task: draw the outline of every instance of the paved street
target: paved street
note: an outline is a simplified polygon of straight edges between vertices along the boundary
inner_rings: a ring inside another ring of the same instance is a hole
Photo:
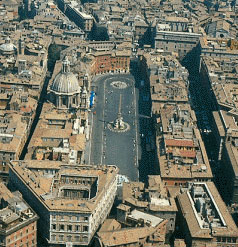
[[[95,105],[92,109],[92,124],[91,143],[89,163],[94,164],[108,164],[106,165],[114,164],[118,166],[120,170],[120,174],[128,176],[129,179],[134,181],[138,180],[139,175],[138,170],[138,158],[140,151],[140,147],[138,135],[138,112],[137,108],[138,94],[138,90],[134,87],[135,82],[133,76],[124,74],[118,74],[114,75],[107,75],[99,77],[94,81],[96,96],[95,101]],[[129,124],[130,129],[125,132],[120,132],[120,133],[112,131],[108,128],[108,124],[116,119],[119,109],[120,93],[121,95],[121,112],[124,121]]]

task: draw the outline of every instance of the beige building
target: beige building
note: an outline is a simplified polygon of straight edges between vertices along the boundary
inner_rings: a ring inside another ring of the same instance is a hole
[[[180,195],[178,197],[179,220],[181,232],[183,232],[185,238],[186,246],[190,247],[193,246],[207,246],[221,247],[225,246],[227,247],[238,246],[238,229],[236,225],[228,211],[225,204],[222,200],[215,186],[211,181],[206,183],[194,183],[190,185],[189,189]]]
[[[176,106],[171,104],[166,104],[161,108],[156,120],[157,122],[156,127],[157,131],[156,136],[156,140],[160,175],[166,186],[186,186],[187,182],[192,181],[210,181],[213,177],[209,162],[203,141],[201,137],[200,132],[196,125],[196,116],[188,104],[181,104]]]
[[[72,114],[66,111],[58,113],[58,110],[54,109],[50,103],[45,103],[43,107],[42,113],[40,119],[29,144],[26,156],[26,159],[43,160],[56,160],[73,163],[83,163],[84,159],[84,155],[86,139],[88,134],[87,121],[87,114],[72,115]]]
[[[26,138],[27,140],[28,130],[28,126],[27,122],[23,120],[22,116],[20,114],[12,113],[6,113],[1,111],[0,114],[0,125],[1,123],[0,130],[0,180],[6,182],[8,177],[8,170],[9,170],[8,166],[11,160],[18,159],[19,159],[21,153],[25,144]]]
[[[106,218],[110,211],[116,194],[117,184],[116,176],[119,169],[115,166],[79,166],[81,165],[71,166],[70,164],[51,161],[13,161],[10,167],[10,184],[16,186],[40,217],[39,224],[39,231],[42,237],[48,242],[49,246],[65,246],[69,244],[76,246],[88,245],[96,231]]]
[[[238,54],[237,45],[237,41],[231,39],[217,38],[212,38],[205,36],[201,37],[200,38],[199,43],[201,55],[201,58],[205,56],[206,57],[215,57],[223,59],[226,58],[237,59]]]
[[[66,12],[65,13],[69,18],[70,19],[74,21],[82,30],[88,33],[89,32],[90,32],[93,26],[94,22],[95,21],[93,16],[84,12],[80,11],[80,8],[78,7],[76,7],[71,4],[67,4]]]
[[[211,39],[206,46],[213,44],[214,48],[211,54],[204,54],[201,60],[201,73],[204,85],[207,89],[209,102],[209,106],[213,111],[212,115],[213,125],[213,130],[216,140],[216,145],[213,150],[213,156],[219,167],[221,172],[218,174],[219,178],[222,182],[222,187],[219,188],[225,200],[230,203],[238,203],[238,196],[237,169],[238,165],[236,157],[237,157],[237,138],[238,124],[237,126],[238,119],[237,110],[238,106],[237,93],[237,67],[238,61],[236,55],[237,51],[232,43],[219,40],[211,42]],[[217,50],[217,56],[214,55]]]
[[[9,247],[16,246],[20,246],[27,245],[33,247],[37,247],[37,221],[39,217],[36,214],[28,204],[22,199],[22,195],[19,191],[11,192],[8,189],[3,183],[0,183],[0,202],[1,200],[0,207],[0,226],[1,224],[0,233],[0,242],[1,246]]]
[[[79,81],[76,74],[72,73],[70,70],[70,63],[67,57],[65,58],[61,64],[60,62],[56,64],[53,75],[48,86],[48,101],[44,103],[39,121],[28,146],[26,157],[27,159],[44,160],[57,160],[74,164],[84,162],[84,154],[86,141],[89,137],[88,112],[87,113],[89,99],[85,81]]]
[[[135,227],[126,228],[122,228],[121,224],[117,221],[113,219],[107,219],[95,236],[93,246],[98,247],[120,247],[124,246],[128,247],[153,246],[157,246],[155,247],[161,246],[165,247],[164,243],[165,239],[165,235],[166,221],[161,221],[161,219],[157,217],[152,217],[148,214],[142,213],[135,210],[133,220],[136,221],[140,221],[140,224]],[[142,217],[140,219],[136,219],[136,216]],[[132,214],[131,217],[132,220]]]
[[[199,37],[200,39],[201,34],[192,32],[184,32],[178,31],[176,32],[172,31],[168,31],[158,30],[156,31],[155,44],[155,48],[161,50],[165,52],[173,52],[177,53],[179,58],[183,58],[188,52],[192,51],[192,49],[196,47],[199,42]]]
[[[175,229],[175,224],[176,218],[177,208],[174,197],[170,193],[168,189],[167,190],[165,186],[159,175],[148,175],[148,186],[141,182],[131,182],[123,184],[123,189],[122,200],[123,204],[128,206],[132,209],[138,209],[138,210],[150,213],[150,214],[161,218],[167,220],[166,233],[172,233]]]
[[[173,103],[186,103],[189,101],[188,94],[188,88],[189,84],[188,79],[188,71],[183,67],[181,65],[175,56],[170,53],[159,52],[159,51],[147,53],[145,52],[139,55],[139,65],[141,70],[146,72],[144,73],[145,83],[150,83],[150,94],[152,102],[152,113],[157,114],[161,106],[168,102]]]

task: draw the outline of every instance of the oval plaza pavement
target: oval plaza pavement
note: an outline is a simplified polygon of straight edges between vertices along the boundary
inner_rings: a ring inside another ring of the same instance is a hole
[[[138,130],[138,110],[137,106],[138,98],[138,92],[135,86],[134,76],[126,74],[117,74],[115,75],[108,75],[97,77],[94,81],[96,95],[95,104],[92,110],[92,129],[91,136],[90,155],[89,162],[92,164],[104,164],[108,165],[113,164],[118,166],[120,170],[120,174],[125,175],[131,180],[136,181],[139,175],[138,168],[139,139]],[[124,121],[130,127],[125,130],[117,131],[117,129],[109,128],[109,126],[113,126],[114,121],[117,119],[119,110]],[[121,105],[120,102],[120,97],[121,99]]]

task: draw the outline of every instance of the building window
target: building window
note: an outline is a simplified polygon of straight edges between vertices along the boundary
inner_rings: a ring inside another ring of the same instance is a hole
[[[87,232],[88,230],[88,226],[83,226],[83,232]]]
[[[56,224],[52,224],[52,230],[56,230]]]
[[[80,237],[79,236],[75,236],[75,241],[80,241]]]
[[[55,241],[56,239],[56,235],[52,235],[51,239],[52,237],[52,241]]]
[[[75,231],[78,232],[80,231],[80,225],[76,225],[75,227]]]
[[[88,241],[88,237],[87,236],[83,236],[83,242],[87,242]]]
[[[84,218],[84,221],[88,221],[88,217],[86,215]]]
[[[72,225],[68,225],[67,228],[68,231],[72,231]]]
[[[59,235],[59,240],[62,241],[64,240],[64,235]]]
[[[60,225],[60,231],[64,231],[64,225]]]
[[[72,240],[72,236],[70,235],[67,236],[67,241],[71,242],[70,241]]]

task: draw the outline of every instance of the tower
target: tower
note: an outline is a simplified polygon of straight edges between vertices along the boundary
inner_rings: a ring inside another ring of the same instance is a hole
[[[18,54],[23,55],[24,55],[25,45],[25,43],[23,39],[21,37],[18,42],[19,46],[18,49]]]
[[[25,60],[19,60],[18,63],[18,73],[19,75],[22,71],[26,70],[27,61]]]

